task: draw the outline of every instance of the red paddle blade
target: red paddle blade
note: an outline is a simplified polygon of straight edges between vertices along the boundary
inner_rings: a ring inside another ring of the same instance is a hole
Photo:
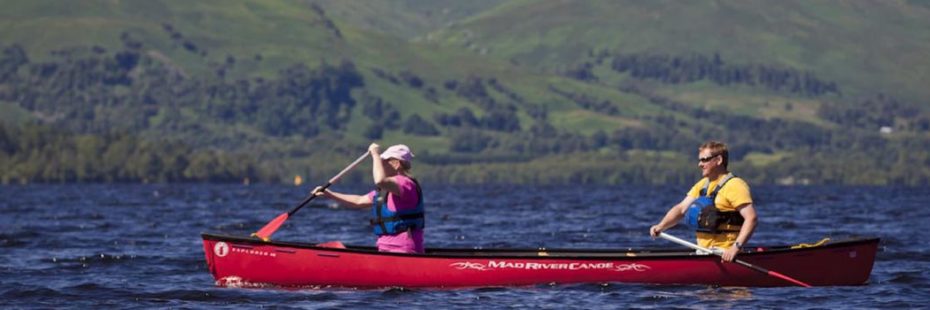
[[[768,274],[785,280],[791,282],[800,286],[808,288],[812,286],[808,284],[776,272],[772,271],[769,271]]]
[[[346,247],[342,242],[338,241],[331,241],[327,242],[317,244],[315,245],[319,247],[332,248],[345,249]]]
[[[272,234],[274,234],[280,227],[288,218],[288,213],[285,212],[277,217],[267,224],[257,232],[251,235],[257,237],[265,241],[269,241]]]

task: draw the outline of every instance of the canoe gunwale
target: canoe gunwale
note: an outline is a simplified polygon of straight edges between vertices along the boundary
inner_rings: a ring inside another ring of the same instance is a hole
[[[202,233],[202,239],[207,240],[230,242],[260,246],[273,246],[311,250],[383,256],[395,256],[427,258],[534,258],[557,259],[602,259],[606,258],[625,259],[649,257],[654,258],[676,258],[697,256],[701,257],[710,256],[706,254],[700,254],[684,248],[600,249],[530,248],[502,249],[426,248],[426,253],[421,254],[379,252],[375,247],[359,246],[348,246],[344,249],[318,246],[314,244],[298,242],[278,241],[264,241],[256,238],[235,236],[212,233]],[[753,249],[745,249],[740,253],[740,257],[752,257],[758,255],[769,255],[779,253],[800,253],[808,251],[820,251],[831,248],[846,247],[880,242],[880,238],[854,238],[845,240],[835,241],[819,246],[792,249],[790,245],[763,247],[763,251]]]

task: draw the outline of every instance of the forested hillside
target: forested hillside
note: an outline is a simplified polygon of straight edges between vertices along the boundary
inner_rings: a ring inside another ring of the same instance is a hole
[[[382,144],[405,143],[415,148],[417,176],[439,183],[688,183],[697,177],[693,159],[697,144],[712,138],[731,144],[733,170],[757,183],[930,184],[930,107],[918,82],[927,77],[928,60],[909,55],[930,50],[922,39],[928,9],[906,2],[840,2],[834,7],[791,7],[792,3],[714,2],[720,5],[651,2],[482,1],[469,3],[386,1],[361,11],[357,1],[228,1],[187,3],[172,1],[3,1],[0,30],[0,181],[6,183],[45,182],[285,182],[300,174],[306,179],[325,179],[376,141]],[[859,37],[849,35],[849,26],[890,33],[875,42],[900,46],[895,63],[871,62],[885,47],[850,47]],[[716,28],[703,24],[682,38],[682,29],[701,16],[714,16]],[[658,29],[635,15],[643,13],[669,15]],[[760,20],[748,18],[771,10],[779,15]],[[628,21],[604,17],[606,11],[630,17]],[[717,41],[735,34],[737,45]],[[828,41],[814,45],[808,35]],[[682,41],[703,42],[688,48]],[[360,171],[349,180],[365,179]],[[774,47],[792,54],[772,53]]]

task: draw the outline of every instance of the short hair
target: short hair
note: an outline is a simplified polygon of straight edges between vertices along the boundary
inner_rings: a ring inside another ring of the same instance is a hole
[[[720,155],[722,158],[722,164],[724,168],[728,168],[728,149],[726,144],[722,142],[716,141],[709,141],[704,143],[699,147],[699,151],[706,149],[710,150],[713,156]]]

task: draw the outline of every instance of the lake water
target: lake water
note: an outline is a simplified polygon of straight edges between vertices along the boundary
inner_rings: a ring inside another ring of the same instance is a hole
[[[868,285],[849,287],[724,288],[703,286],[668,286],[625,284],[544,285],[531,287],[459,289],[455,290],[405,289],[362,290],[342,289],[294,290],[217,287],[205,264],[200,232],[217,232],[246,236],[303,199],[308,186],[174,184],[170,185],[48,185],[0,186],[0,308],[248,308],[483,308],[488,307],[543,308],[797,308],[923,308],[930,299],[930,244],[925,225],[930,224],[930,190],[919,188],[869,187],[753,187],[760,223],[751,244],[791,244],[817,241],[825,237],[875,236],[883,239]],[[682,198],[687,186],[629,187],[540,187],[514,186],[454,187],[425,185],[428,213],[427,247],[521,247],[582,248],[676,247],[666,241],[651,239],[646,231],[675,203]],[[348,244],[373,245],[374,237],[367,228],[367,211],[334,208],[320,199],[291,217],[274,236],[276,240],[310,242],[340,240]],[[364,187],[336,185],[337,191],[364,192]],[[682,227],[669,232],[690,240],[693,236]]]

